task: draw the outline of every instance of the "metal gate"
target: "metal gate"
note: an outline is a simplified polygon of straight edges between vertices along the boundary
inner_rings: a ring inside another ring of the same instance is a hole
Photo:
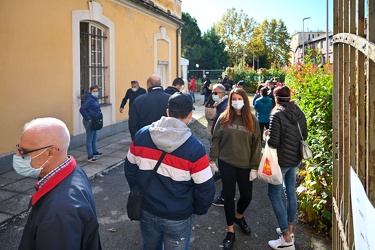
[[[375,43],[375,0],[333,0],[334,26],[334,80],[333,137],[333,205],[334,209],[333,226],[333,249],[354,249],[354,238],[350,191],[350,167],[352,166],[358,175],[371,202],[375,206]]]

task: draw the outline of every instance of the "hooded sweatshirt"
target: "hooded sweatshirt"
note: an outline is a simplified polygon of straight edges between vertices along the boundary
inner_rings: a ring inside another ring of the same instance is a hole
[[[169,117],[162,117],[161,119],[139,130],[136,134],[128,152],[125,162],[125,175],[131,189],[135,185],[143,186],[163,151],[167,153],[151,182],[145,194],[143,204],[143,209],[152,214],[159,217],[172,220],[182,220],[188,218],[193,214],[201,215],[207,213],[215,193],[215,188],[209,164],[208,157],[203,146],[197,139],[193,137],[190,130],[185,123],[178,119]]]

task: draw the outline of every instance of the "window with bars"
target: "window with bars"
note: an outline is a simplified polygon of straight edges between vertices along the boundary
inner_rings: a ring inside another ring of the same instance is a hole
[[[98,101],[101,104],[107,103],[108,98],[106,84],[106,72],[107,68],[105,64],[105,43],[107,38],[105,34],[105,30],[99,26],[91,23],[85,22],[81,22],[80,25],[80,87],[82,102],[86,93],[92,85],[98,85],[100,88]]]

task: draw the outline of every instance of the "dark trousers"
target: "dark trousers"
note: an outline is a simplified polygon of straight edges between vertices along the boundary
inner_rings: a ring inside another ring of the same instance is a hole
[[[263,138],[264,128],[269,129],[269,123],[270,122],[266,123],[259,122],[260,129],[262,140],[262,141],[266,138]]]
[[[220,160],[218,160],[218,165],[222,178],[223,187],[224,191],[224,207],[227,225],[229,226],[234,224],[235,211],[240,214],[243,214],[246,209],[249,205],[252,199],[252,192],[253,182],[249,180],[250,169],[245,169],[234,167],[227,163]],[[234,200],[236,192],[236,182],[238,185],[240,196],[237,202],[237,211],[235,208],[235,202]]]

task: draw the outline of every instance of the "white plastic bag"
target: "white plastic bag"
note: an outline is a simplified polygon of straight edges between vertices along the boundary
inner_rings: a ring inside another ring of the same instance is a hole
[[[266,141],[263,154],[258,170],[258,178],[269,183],[274,185],[278,185],[282,184],[283,181],[282,174],[280,167],[278,163],[277,150],[269,147],[268,145],[268,141],[266,139]]]

